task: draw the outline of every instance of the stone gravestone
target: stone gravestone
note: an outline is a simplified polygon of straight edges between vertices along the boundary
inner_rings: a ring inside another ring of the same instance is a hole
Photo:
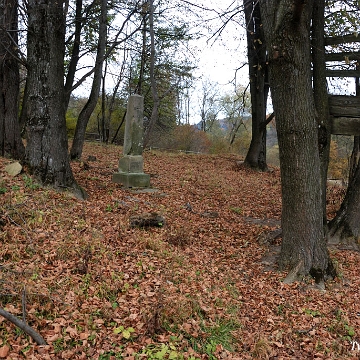
[[[120,183],[125,187],[129,188],[148,187],[150,186],[150,175],[143,173],[143,158],[142,154],[143,150],[143,134],[144,130],[143,123],[143,118],[144,100],[142,96],[138,95],[131,95],[128,100],[125,126],[125,130],[123,152],[123,157],[119,159],[118,172],[113,174],[113,182]]]

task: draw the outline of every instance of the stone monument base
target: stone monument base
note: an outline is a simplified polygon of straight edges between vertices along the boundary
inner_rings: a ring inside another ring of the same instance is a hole
[[[121,158],[120,159],[118,163],[118,168],[119,172],[130,173],[143,173],[143,159],[142,155],[126,155]]]
[[[124,187],[129,188],[145,188],[150,186],[150,175],[143,173],[143,159],[142,155],[126,155],[119,160],[118,172],[113,174],[112,181],[116,183],[121,183]]]
[[[129,188],[145,188],[150,186],[150,176],[149,174],[141,173],[131,173],[119,172],[113,174],[112,181],[115,183],[121,183],[124,187]]]

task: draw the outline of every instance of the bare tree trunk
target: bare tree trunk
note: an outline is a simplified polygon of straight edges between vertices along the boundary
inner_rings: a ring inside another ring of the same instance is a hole
[[[153,0],[149,0],[149,20],[150,40],[151,44],[150,59],[150,78],[153,106],[151,116],[149,120],[147,128],[145,129],[144,140],[144,148],[148,144],[152,130],[153,130],[154,126],[158,119],[160,99],[159,98],[155,76],[155,66],[156,58],[155,43],[154,20],[154,9]]]
[[[26,129],[27,109],[27,101],[28,103],[27,97],[29,92],[28,91],[28,82],[26,77],[26,79],[24,89],[23,98],[22,98],[20,115],[19,118],[19,124],[21,135],[24,136]]]
[[[112,144],[114,143],[120,129],[124,123],[125,121],[127,111],[125,111],[123,115],[122,119],[113,137],[111,142]]]
[[[340,208],[335,217],[328,225],[329,230],[327,235],[330,243],[350,243],[358,248],[360,244],[360,224],[359,220],[360,216],[360,136],[354,136],[354,145],[350,160],[349,179],[347,191]],[[360,97],[360,85],[359,78],[356,78],[356,95]]]
[[[325,0],[318,0],[314,2],[312,18],[312,49],[313,71],[313,76],[314,98],[317,115],[319,151],[321,168],[321,188],[323,212],[323,222],[326,230],[327,221],[326,212],[326,196],[327,178],[330,152],[331,132],[331,126],[329,112],[328,96],[326,74],[325,50],[325,46],[324,42],[325,38],[324,29],[325,22],[324,18]]]
[[[75,21],[75,26],[74,39],[72,51],[65,83],[65,96],[64,105],[67,110],[71,94],[72,87],[74,80],[78,62],[79,61],[81,33],[83,25],[82,12],[82,8],[83,4],[82,0],[76,0]]]
[[[360,216],[360,161],[358,161],[356,165],[356,169],[351,183],[349,183],[345,197],[338,212],[333,220],[328,225],[328,238],[329,242],[334,244],[341,243],[351,243],[358,247],[360,244],[360,224],[359,220]]]
[[[18,5],[16,0],[0,0],[0,93],[0,152],[1,156],[10,156],[16,159],[24,159],[25,151],[21,138],[18,112],[19,104],[19,65],[16,57],[18,38],[17,32],[18,28]]]
[[[349,167],[349,171],[348,184],[351,184],[355,176],[356,171],[358,164],[360,161],[360,136],[354,136],[354,143],[352,153],[350,159]]]
[[[354,143],[349,166],[349,175],[348,184],[350,184],[354,178],[358,163],[359,163],[360,159],[360,136],[354,136]],[[356,85],[356,96],[360,96],[360,79],[358,76],[356,79],[355,77]],[[357,64],[357,69],[360,69],[360,64]]]
[[[147,48],[146,44],[147,36],[147,23],[148,9],[149,5],[148,1],[145,1],[142,6],[141,14],[142,16],[142,42],[141,59],[139,77],[136,89],[135,88],[135,93],[139,95],[142,95],[142,87],[145,69],[145,67],[147,56]]]
[[[91,115],[96,106],[99,97],[102,75],[102,71],[106,47],[107,25],[107,4],[106,0],[101,0],[101,9],[98,44],[94,75],[91,92],[88,100],[81,112],[80,112],[76,126],[74,137],[70,153],[71,159],[79,159],[81,158],[85,136],[86,128]]]
[[[108,108],[108,115],[109,133],[111,129],[111,121],[112,115],[114,111],[115,105],[118,89],[122,81],[124,72],[126,60],[126,49],[124,49],[124,57],[120,72],[118,76],[117,81],[112,94]],[[124,119],[125,118],[123,118],[112,139],[111,142],[112,143],[114,142],[118,132],[123,123]],[[110,132],[109,135],[110,137]]]
[[[106,123],[106,87],[105,89],[106,82],[105,82],[107,70],[107,61],[105,61],[105,66],[104,73],[102,77],[102,81],[101,102],[101,112],[99,128],[100,137],[100,141],[106,143],[107,143],[108,139],[106,132],[107,132]]]
[[[247,166],[265,171],[267,169],[266,158],[266,126],[263,126],[266,116],[266,105],[268,93],[268,86],[266,77],[267,73],[266,48],[261,18],[260,5],[258,1],[244,0],[244,7],[247,29],[248,59],[249,65],[250,91],[251,95],[252,113],[252,137],[249,149],[244,162]]]
[[[64,88],[63,84],[64,78],[65,28],[65,19],[62,2],[57,0],[29,0],[28,5],[28,30],[27,53],[28,66],[27,107],[27,120],[26,124],[27,134],[26,158],[30,169],[35,176],[41,183],[51,185],[58,188],[71,188],[81,198],[84,194],[75,182],[69,162],[64,102]]]
[[[270,84],[275,114],[279,145],[282,188],[282,224],[283,236],[279,264],[281,269],[289,267],[290,272],[285,282],[291,282],[309,274],[315,278],[316,282],[322,284],[327,275],[334,275],[333,267],[328,253],[326,240],[323,227],[323,211],[321,195],[320,170],[320,160],[318,148],[317,123],[312,84],[310,49],[310,26],[313,1],[274,0],[260,1],[267,47],[269,52]]]

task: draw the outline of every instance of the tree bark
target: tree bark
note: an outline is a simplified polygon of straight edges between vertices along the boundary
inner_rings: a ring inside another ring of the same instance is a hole
[[[360,161],[360,136],[354,136],[354,141],[352,153],[350,159],[349,165],[349,169],[348,184],[351,184],[355,176],[356,171],[358,164]]]
[[[360,216],[360,161],[358,161],[355,173],[352,181],[348,186],[346,194],[341,206],[334,219],[332,219],[328,225],[328,237],[329,243],[335,244],[342,243],[353,244],[358,247],[360,244],[360,224],[359,220]]]
[[[247,38],[248,54],[250,87],[252,110],[252,137],[249,149],[245,159],[244,164],[252,168],[259,169],[263,171],[267,170],[266,157],[266,126],[263,126],[266,116],[266,106],[269,88],[267,74],[266,48],[261,18],[260,5],[258,1],[254,1],[244,0],[244,9],[247,28]]]
[[[349,182],[346,194],[340,208],[335,217],[328,225],[328,241],[331,243],[349,243],[359,248],[360,242],[360,224],[359,220],[360,216],[360,142],[360,136],[354,136],[354,145],[350,161]],[[360,97],[360,88],[359,77],[356,80],[356,95]]]
[[[64,60],[65,46],[64,42],[65,34],[65,19],[62,2],[57,0],[29,0],[28,5],[28,27],[27,50],[28,67],[27,88],[27,118],[26,122],[27,138],[26,157],[30,170],[42,184],[48,184],[58,188],[69,188],[75,191],[79,197],[83,197],[83,193],[76,183],[73,176],[69,161],[64,102]]]
[[[66,77],[65,86],[65,95],[64,104],[65,108],[67,110],[70,99],[72,88],[79,59],[80,49],[81,32],[83,27],[82,10],[83,4],[82,0],[76,0],[75,20],[75,24],[74,39],[68,70]]]
[[[80,159],[82,154],[83,146],[85,139],[86,128],[91,115],[95,108],[99,97],[99,95],[102,77],[102,72],[104,59],[106,48],[107,26],[107,4],[106,0],[101,0],[101,13],[99,23],[100,23],[99,30],[98,46],[95,64],[95,68],[91,92],[88,100],[81,112],[80,112],[76,126],[74,137],[70,153],[71,159]]]
[[[326,73],[325,48],[325,37],[324,28],[325,22],[324,18],[325,0],[318,0],[314,2],[312,18],[312,49],[313,71],[313,82],[315,106],[317,114],[318,134],[318,143],[320,159],[321,173],[321,188],[323,212],[323,221],[325,229],[327,224],[326,209],[326,193],[328,169],[330,153],[331,131],[331,125],[329,113],[329,106]]]
[[[323,211],[321,197],[320,170],[316,114],[312,89],[310,49],[310,25],[313,1],[306,2],[289,0],[260,0],[260,6],[269,57],[270,85],[276,119],[280,158],[280,165],[282,184],[282,222],[283,236],[279,263],[280,269],[291,268],[285,282],[291,282],[309,274],[313,276],[317,283],[322,283],[327,275],[333,275],[333,267],[327,250],[327,246],[323,228]]]
[[[355,177],[355,173],[359,162],[360,162],[360,136],[354,136],[354,143],[349,166],[349,179],[348,183],[350,184],[354,178]],[[360,97],[360,78],[358,77],[355,79],[356,83],[356,95],[359,99]],[[360,69],[360,65],[358,62],[357,65],[357,69]]]
[[[19,104],[19,65],[16,57],[18,38],[18,4],[16,0],[1,0],[0,3],[0,92],[0,152],[1,156],[9,156],[16,159],[23,160],[25,153],[25,149],[21,138],[18,112]]]
[[[104,73],[102,77],[102,81],[101,102],[101,114],[99,118],[98,128],[99,130],[100,137],[100,141],[106,143],[108,142],[107,129],[109,129],[108,124],[104,123],[106,122],[106,83],[107,65],[107,61],[105,61],[105,66]]]

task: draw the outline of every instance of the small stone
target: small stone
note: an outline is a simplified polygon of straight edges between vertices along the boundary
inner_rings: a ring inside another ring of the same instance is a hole
[[[10,164],[9,164],[5,167],[5,171],[10,175],[14,177],[21,173],[22,169],[22,167],[20,163],[19,162],[15,162]]]

